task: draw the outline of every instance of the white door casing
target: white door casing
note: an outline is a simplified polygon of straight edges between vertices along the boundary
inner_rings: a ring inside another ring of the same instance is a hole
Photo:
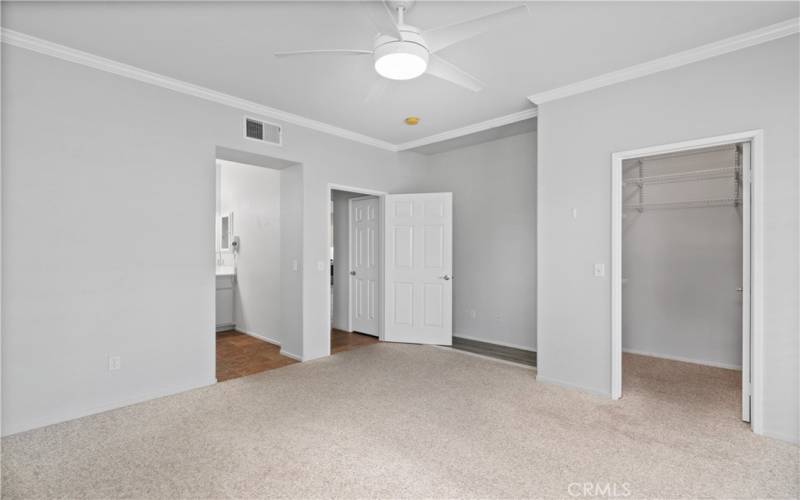
[[[380,272],[379,231],[379,199],[375,197],[365,197],[349,199],[350,218],[350,305],[351,327],[353,331],[377,336],[379,332],[379,321],[377,311],[380,298],[379,277]]]
[[[752,430],[757,434],[764,434],[763,423],[763,345],[764,341],[763,314],[764,291],[763,210],[764,201],[763,182],[764,150],[763,152],[763,130],[752,130],[743,132],[613,153],[612,158],[612,219],[611,342],[611,399],[619,399],[622,394],[621,304],[621,266],[622,164],[624,160],[641,157],[725,145],[742,144],[742,207],[743,221],[742,242],[743,246],[742,303],[742,419],[751,423]]]
[[[385,240],[384,341],[446,345],[452,345],[452,193],[386,195],[385,199],[384,230]]]
[[[741,374],[742,402],[742,420],[747,422],[751,420],[751,307],[751,188],[751,142],[746,142],[741,145],[739,165],[740,169],[742,208],[742,282],[741,293],[742,307],[741,311],[742,329],[742,370]]]

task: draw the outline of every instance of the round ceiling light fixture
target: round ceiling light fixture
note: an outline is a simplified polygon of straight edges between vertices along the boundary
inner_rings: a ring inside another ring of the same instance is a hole
[[[420,118],[415,116],[408,116],[404,121],[407,125],[412,126],[419,124]]]
[[[394,80],[409,80],[420,76],[426,71],[429,58],[429,51],[423,46],[414,42],[404,41],[394,41],[377,46],[374,53],[374,66],[377,73],[386,78]]]

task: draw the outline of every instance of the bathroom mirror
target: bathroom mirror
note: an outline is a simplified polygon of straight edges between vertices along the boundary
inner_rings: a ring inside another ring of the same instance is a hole
[[[220,251],[232,251],[231,246],[233,231],[233,212],[221,216],[220,223]]]

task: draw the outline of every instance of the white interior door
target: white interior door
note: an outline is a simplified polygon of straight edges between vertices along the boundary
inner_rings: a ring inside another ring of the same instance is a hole
[[[742,309],[742,420],[750,423],[751,415],[751,261],[751,151],[751,143],[742,143],[741,150],[740,164],[742,207],[742,271],[742,284],[741,289]]]
[[[452,193],[416,194],[386,195],[385,200],[384,230],[385,242],[385,276],[384,341],[447,345],[452,345]]]
[[[358,332],[377,336],[379,332],[377,309],[379,302],[380,289],[378,285],[379,281],[379,200],[375,197],[350,199],[350,274],[351,284],[350,289],[351,329]]]

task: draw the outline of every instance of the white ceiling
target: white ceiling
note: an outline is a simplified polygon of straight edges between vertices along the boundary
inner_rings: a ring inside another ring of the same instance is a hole
[[[91,2],[77,3],[3,2],[2,22],[4,27],[397,144],[406,142],[530,108],[526,96],[799,16],[800,3],[789,2],[529,2],[531,14],[506,26],[443,51],[439,54],[487,83],[487,88],[477,94],[426,75],[408,82],[387,81],[375,74],[369,57],[275,59],[272,51],[314,48],[370,48],[375,29],[358,5],[351,2]],[[425,29],[462,20],[518,4],[505,2],[431,2],[419,2],[406,18],[409,23]],[[411,128],[402,122],[409,114],[422,117],[420,125]]]

